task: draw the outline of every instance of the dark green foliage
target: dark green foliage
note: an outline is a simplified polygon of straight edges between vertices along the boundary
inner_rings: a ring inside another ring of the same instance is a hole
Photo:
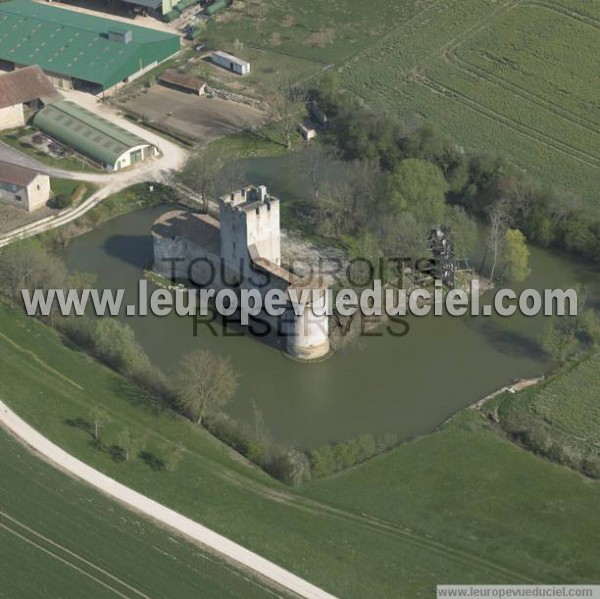
[[[310,461],[312,478],[321,478],[364,462],[375,455],[393,447],[398,442],[395,437],[390,435],[378,439],[374,435],[365,433],[345,441],[321,446],[308,452],[308,457]]]
[[[59,194],[53,198],[52,203],[55,208],[60,209],[64,209],[69,207],[73,205],[73,200],[71,196],[64,194]]]
[[[404,159],[417,159],[431,162],[442,170],[448,186],[447,199],[464,207],[470,215],[486,219],[492,207],[500,201],[508,203],[511,228],[520,229],[529,241],[542,246],[562,249],[596,263],[600,262],[600,213],[581,206],[579,198],[562,190],[545,188],[524,171],[504,159],[483,154],[467,154],[450,139],[427,123],[404,120],[367,108],[349,94],[340,92],[334,84],[313,92],[324,109],[331,117],[333,134],[330,138],[345,159],[360,160],[376,160],[384,172],[393,172]]]

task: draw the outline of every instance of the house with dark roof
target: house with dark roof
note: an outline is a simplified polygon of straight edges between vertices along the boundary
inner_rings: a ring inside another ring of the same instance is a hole
[[[176,54],[180,48],[180,37],[173,34],[137,26],[28,0],[12,0],[7,2],[0,2],[0,68],[7,70],[22,66],[38,64],[58,87],[79,89],[95,93],[101,92],[130,81]]]
[[[0,130],[4,130],[23,126],[30,114],[43,106],[51,103],[61,98],[52,83],[39,66],[32,66],[0,75]]]
[[[0,161],[0,201],[9,204],[15,205],[30,212],[35,210],[45,205],[49,199],[51,192],[49,176],[34,170]]]
[[[84,108],[72,102],[61,100],[43,108],[34,117],[32,123],[34,127],[80,154],[87,157],[110,171],[115,171],[134,165],[139,162],[158,155],[159,151],[153,144]]]

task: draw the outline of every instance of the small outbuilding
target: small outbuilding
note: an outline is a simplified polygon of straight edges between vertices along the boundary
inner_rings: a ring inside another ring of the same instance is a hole
[[[4,130],[24,126],[30,114],[44,106],[61,98],[52,83],[39,66],[30,66],[0,75],[0,130]]]
[[[221,51],[215,51],[212,55],[212,62],[230,71],[240,75],[246,75],[250,73],[250,63],[225,52]]]
[[[158,78],[158,82],[166,87],[168,87],[185,93],[189,93],[200,96],[204,95],[206,91],[206,82],[199,78],[192,76],[183,74],[174,69],[166,69]]]
[[[309,120],[299,124],[298,130],[301,135],[306,142],[316,137],[317,133],[315,127]]]
[[[49,176],[34,170],[0,161],[0,201],[17,206],[29,212],[31,212],[45,205],[50,197],[51,190]]]
[[[158,149],[154,145],[138,136],[102,118],[82,107],[69,101],[62,100],[45,107],[36,114],[32,124],[41,131],[57,141],[97,163],[110,171],[117,171],[158,155]]]

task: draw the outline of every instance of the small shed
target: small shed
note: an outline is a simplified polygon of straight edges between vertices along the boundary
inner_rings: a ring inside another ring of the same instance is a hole
[[[316,137],[317,134],[316,129],[312,122],[308,121],[303,121],[298,127],[299,132],[302,136],[304,140],[308,141]]]
[[[200,96],[205,94],[206,90],[206,82],[197,77],[183,74],[174,69],[166,69],[158,78],[158,82],[166,87],[167,87],[180,91],[193,94]]]
[[[215,51],[212,55],[212,62],[230,71],[240,75],[246,75],[250,73],[250,63],[225,52],[221,51]]]

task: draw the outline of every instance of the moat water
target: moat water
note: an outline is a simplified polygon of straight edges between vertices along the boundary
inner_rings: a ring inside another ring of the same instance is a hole
[[[139,341],[154,363],[167,374],[174,373],[182,356],[193,349],[202,347],[230,358],[240,377],[240,388],[226,411],[239,421],[252,422],[254,418],[253,404],[259,408],[272,437],[278,441],[304,447],[346,438],[365,431],[377,434],[394,433],[406,439],[431,431],[452,414],[516,378],[525,378],[541,374],[550,366],[537,348],[536,341],[543,323],[543,317],[441,317],[409,318],[410,331],[406,336],[398,337],[379,331],[338,352],[323,362],[308,364],[297,363],[265,344],[248,337],[215,335],[202,326],[194,338],[192,319],[171,315],[166,317],[122,317],[134,329]],[[152,260],[151,225],[158,215],[173,208],[167,206],[141,210],[115,219],[76,239],[69,248],[67,256],[69,268],[97,274],[99,287],[126,289],[126,299],[135,298],[137,282]],[[569,287],[578,281],[589,288],[588,304],[598,303],[600,296],[600,278],[597,271],[556,253],[532,248],[530,265],[532,273],[522,286],[540,289]],[[250,182],[264,182],[285,202],[285,181],[280,176],[267,178],[278,161],[246,161]]]

